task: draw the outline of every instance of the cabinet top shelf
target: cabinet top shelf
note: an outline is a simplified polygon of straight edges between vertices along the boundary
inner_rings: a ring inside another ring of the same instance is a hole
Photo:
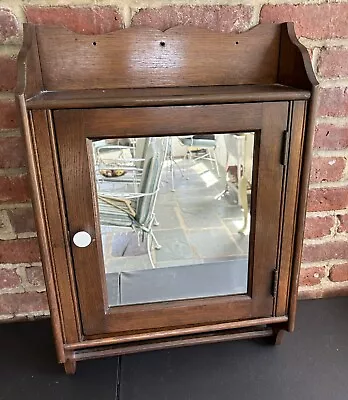
[[[48,108],[48,103],[58,108],[76,104],[85,107],[92,103],[99,106],[154,104],[180,104],[219,102],[266,101],[296,99],[306,99],[318,84],[314,75],[308,52],[297,40],[292,23],[277,24],[262,24],[240,34],[215,32],[186,26],[179,26],[163,31],[144,27],[123,29],[103,35],[84,35],[69,31],[61,27],[25,24],[23,45],[18,58],[18,80],[16,94],[23,96],[30,108]]]
[[[310,91],[277,84],[269,85],[246,85],[224,86],[212,86],[160,88],[120,89],[69,90],[44,92],[27,99],[27,109],[53,109],[76,108],[124,107],[159,106],[202,104],[235,103],[279,101],[302,100],[308,100],[311,95]]]

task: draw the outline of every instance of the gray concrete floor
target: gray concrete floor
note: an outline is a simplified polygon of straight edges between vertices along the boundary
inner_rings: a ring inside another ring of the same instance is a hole
[[[243,214],[241,208],[237,204],[236,194],[232,192],[218,200],[216,196],[225,189],[225,177],[222,170],[219,178],[213,165],[209,162],[185,160],[179,159],[172,166],[168,160],[163,173],[160,191],[156,203],[155,212],[159,225],[154,227],[154,232],[162,248],[152,252],[156,268],[203,263],[221,260],[237,256],[246,256],[248,252],[249,240],[248,236],[237,233],[243,225]],[[103,243],[106,272],[111,273],[123,271],[139,270],[152,268],[146,252],[146,245],[137,234],[128,229],[121,229],[113,227],[103,227]],[[175,191],[171,190],[172,186],[170,168],[174,167],[174,183]]]
[[[348,320],[347,316],[348,298],[309,300],[299,302],[295,333],[285,335],[283,342],[280,346],[269,346],[262,340],[248,340],[190,347],[78,362],[76,376],[66,376],[62,366],[57,365],[50,321],[46,320],[0,325],[0,400],[40,399],[61,400],[97,399],[102,400],[248,400],[344,400],[348,399]]]

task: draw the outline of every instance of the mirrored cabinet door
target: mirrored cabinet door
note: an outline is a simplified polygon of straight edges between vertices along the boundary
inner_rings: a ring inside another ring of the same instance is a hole
[[[109,306],[115,306],[228,295],[246,294],[248,289],[248,262],[251,219],[253,163],[254,153],[259,151],[259,147],[254,145],[255,132],[215,134],[92,140],[92,163],[90,167],[95,173],[99,225],[101,236]]]
[[[55,111],[54,118],[74,267],[85,334],[169,327],[181,324],[191,325],[244,318],[271,316],[274,304],[271,289],[273,276],[278,262],[278,239],[282,207],[282,190],[286,173],[281,161],[289,105],[285,102],[265,105],[232,105],[185,107],[163,107],[160,117],[156,108],[95,110]],[[195,120],[195,114],[204,110],[204,120]]]

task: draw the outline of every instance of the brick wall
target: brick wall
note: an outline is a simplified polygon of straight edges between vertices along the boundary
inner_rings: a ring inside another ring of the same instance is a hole
[[[320,0],[307,2],[272,0],[270,4],[259,1],[215,0],[180,0],[176,1],[152,0],[77,0],[73,1],[55,0],[3,0],[0,4],[0,262],[0,319],[6,319],[42,315],[48,313],[42,272],[30,200],[23,140],[18,129],[12,91],[15,84],[15,60],[21,41],[21,24],[27,20],[35,23],[64,25],[70,29],[85,33],[104,33],[132,25],[146,25],[162,29],[179,24],[188,24],[228,32],[245,30],[260,22],[294,21],[302,42],[310,51],[315,71],[321,85],[320,102],[316,130],[307,219],[300,292],[303,297],[317,297],[348,293],[348,211],[348,173],[347,160],[348,138],[348,28],[347,20],[348,3],[325,3]]]

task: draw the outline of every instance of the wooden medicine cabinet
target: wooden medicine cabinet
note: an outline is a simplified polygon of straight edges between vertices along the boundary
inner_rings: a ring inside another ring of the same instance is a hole
[[[18,83],[16,97],[27,147],[35,214],[58,359],[69,373],[74,373],[78,360],[165,348],[236,339],[270,336],[274,342],[279,342],[283,331],[293,331],[295,316],[317,88],[308,53],[296,39],[292,23],[260,25],[242,34],[219,33],[188,27],[175,27],[164,32],[147,28],[132,28],[97,36],[76,34],[62,28],[25,24],[24,43],[18,59]]]

